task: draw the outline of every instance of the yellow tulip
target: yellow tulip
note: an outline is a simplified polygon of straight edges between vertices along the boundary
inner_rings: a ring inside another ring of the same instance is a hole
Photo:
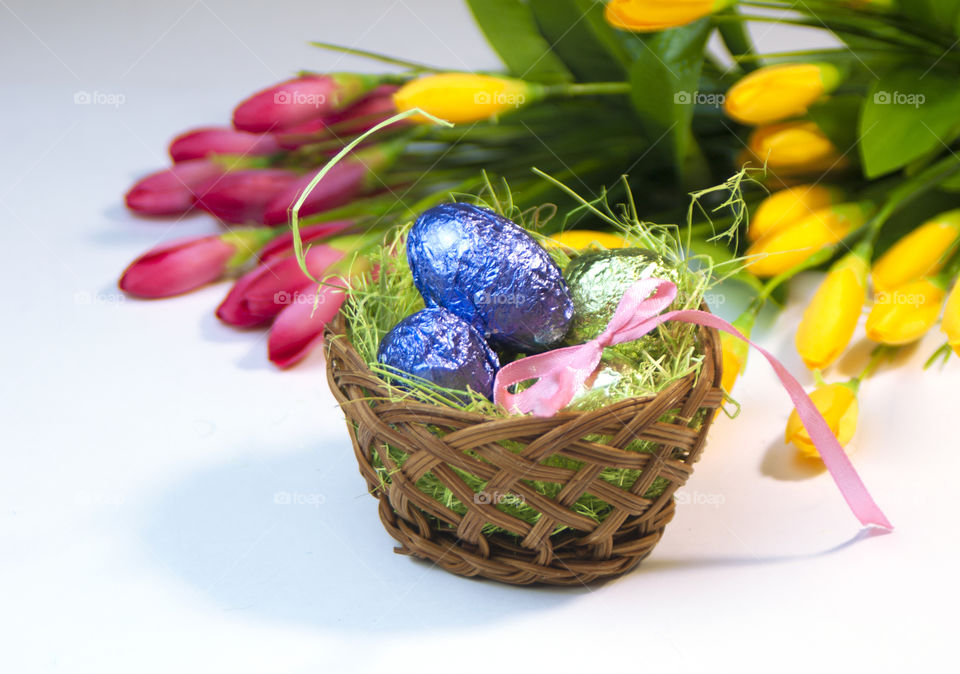
[[[721,386],[728,394],[732,391],[734,385],[746,364],[749,348],[747,343],[725,332],[720,333],[722,363],[723,368]],[[749,308],[738,317],[732,324],[740,333],[749,338],[756,319],[756,310]]]
[[[841,446],[846,446],[852,438],[856,429],[858,414],[858,404],[855,388],[847,384],[836,383],[818,386],[810,395],[812,401],[825,420]],[[786,442],[794,444],[800,455],[806,458],[819,458],[819,454],[795,409],[791,414],[787,423],[785,435]]]
[[[754,71],[742,78],[728,90],[725,100],[724,109],[727,115],[739,122],[751,125],[767,124],[806,114],[808,107],[837,86],[841,80],[841,73],[834,65],[822,63],[794,63],[767,66]]]
[[[944,309],[944,313],[941,326],[942,331],[947,335],[949,346],[960,356],[960,279],[955,284],[947,299]]]
[[[759,161],[764,163],[776,172],[791,171],[808,171],[830,168],[841,160],[838,150],[814,122],[798,121],[767,125],[755,129],[748,139],[748,148]]]
[[[880,290],[896,288],[909,282],[935,273],[940,270],[960,237],[960,209],[943,213],[928,221],[901,239],[875,262],[872,272],[872,279],[875,287]]]
[[[589,230],[568,230],[549,237],[545,240],[546,246],[570,248],[577,251],[586,249],[592,246],[598,245],[606,249],[612,249],[628,247],[629,243],[620,235],[613,233]]]
[[[740,358],[736,348],[738,340],[724,333],[720,336],[722,351],[722,369],[721,386],[727,393],[731,392],[735,383],[742,371],[744,364]]]
[[[835,362],[847,347],[854,333],[866,300],[867,262],[857,254],[850,254],[841,260],[827,275],[807,307],[797,330],[795,341],[798,352],[809,369],[823,369]]]
[[[393,96],[395,104],[399,112],[418,108],[435,116],[454,123],[464,123],[478,121],[516,109],[542,96],[542,87],[516,79],[465,73],[447,73],[427,76],[412,80],[400,88]],[[417,121],[430,121],[418,115],[411,118]]]
[[[881,291],[877,294],[875,302],[866,322],[867,337],[876,342],[891,345],[905,345],[920,339],[936,323],[946,292],[928,279],[919,279],[908,283],[894,290]]]
[[[818,210],[840,201],[842,194],[841,190],[830,186],[805,184],[784,189],[772,194],[762,201],[751,218],[746,237],[752,242],[773,231],[798,221]]]
[[[611,0],[605,7],[605,19],[614,27],[637,32],[654,32],[687,24],[733,4],[734,0]]]
[[[820,209],[793,224],[767,234],[751,245],[746,252],[748,270],[758,277],[765,278],[776,276],[804,262],[819,250],[839,242],[848,234],[863,225],[869,216],[870,210],[867,205],[859,203],[844,203]]]

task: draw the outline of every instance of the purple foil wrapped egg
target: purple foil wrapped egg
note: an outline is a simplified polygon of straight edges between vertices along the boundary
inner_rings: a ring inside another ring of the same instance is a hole
[[[468,387],[488,397],[492,397],[494,379],[499,366],[499,360],[478,331],[468,323],[442,308],[427,308],[409,316],[396,325],[382,340],[377,353],[377,361],[448,389],[464,390]]]
[[[523,228],[490,210],[464,203],[441,204],[424,212],[411,228],[407,242],[407,254],[414,282],[428,307],[442,307],[473,325],[482,332],[492,345],[512,352],[533,353],[544,351],[556,345],[564,338],[573,317],[574,309],[567,285],[560,270],[546,251]]]

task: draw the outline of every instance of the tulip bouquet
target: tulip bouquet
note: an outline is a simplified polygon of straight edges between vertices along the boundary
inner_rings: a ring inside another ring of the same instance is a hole
[[[796,348],[820,383],[813,398],[843,440],[856,423],[856,389],[890,351],[917,341],[939,322],[948,342],[934,355],[960,351],[960,294],[955,282],[960,266],[960,160],[953,150],[960,138],[960,96],[954,83],[959,74],[960,0],[810,0],[802,3],[774,0],[466,0],[480,28],[505,65],[503,73],[467,73],[326,43],[316,46],[359,54],[384,64],[382,74],[304,72],[240,102],[229,126],[188,131],[170,142],[171,166],[138,181],[125,196],[129,209],[148,217],[178,218],[204,211],[221,222],[222,232],[149,250],[125,271],[119,285],[131,295],[150,298],[173,296],[224,278],[234,281],[216,316],[240,328],[270,325],[269,358],[283,368],[303,359],[343,300],[342,287],[314,284],[306,274],[349,280],[367,269],[369,254],[391,230],[454,193],[475,191],[495,178],[507,181],[518,213],[554,204],[566,218],[530,217],[543,234],[580,249],[588,242],[619,245],[603,224],[556,186],[562,179],[588,198],[636,203],[641,221],[682,223],[691,253],[709,253],[717,264],[744,262],[746,273],[738,273],[753,299],[734,325],[748,336],[761,309],[780,300],[786,283],[803,270],[822,269],[827,273],[796,330]],[[773,23],[830,32],[837,47],[758,54],[746,27]],[[863,373],[851,381],[827,384],[821,376],[846,350],[867,306],[866,335],[880,348]],[[746,361],[746,345],[724,336],[724,388],[730,392]],[[286,226],[297,201],[304,256]],[[791,419],[787,434],[803,451],[810,447],[802,429]],[[705,192],[690,210],[689,194],[718,183],[725,187]],[[539,167],[559,181],[544,181],[530,171]],[[348,146],[352,149],[330,167],[330,158]],[[404,119],[384,127],[399,112]]]

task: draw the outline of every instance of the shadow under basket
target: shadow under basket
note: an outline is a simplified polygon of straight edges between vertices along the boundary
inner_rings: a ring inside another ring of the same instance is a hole
[[[428,560],[452,573],[464,576],[480,576],[511,584],[580,584],[619,575],[633,568],[652,551],[674,513],[674,492],[685,483],[703,450],[708,430],[722,401],[720,341],[715,329],[698,328],[705,357],[698,375],[691,374],[652,397],[625,399],[593,411],[565,411],[547,419],[529,416],[494,417],[416,401],[389,402],[385,385],[369,368],[347,339],[342,313],[325,330],[325,348],[329,385],[344,413],[360,470],[372,495],[379,499],[379,515],[388,533],[401,544],[395,551]],[[533,524],[509,513],[500,505],[506,497],[520,499],[539,513]],[[584,515],[575,506],[585,493],[607,505],[602,521]],[[446,504],[416,486],[426,475],[442,482],[453,496]],[[636,479],[623,487],[602,477],[617,469],[630,471]],[[482,489],[471,488],[463,476],[472,476]],[[398,450],[407,458],[401,464],[393,459]],[[551,484],[550,496],[536,485]]]

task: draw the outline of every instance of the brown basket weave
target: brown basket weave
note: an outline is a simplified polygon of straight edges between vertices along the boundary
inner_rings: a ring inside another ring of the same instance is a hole
[[[325,337],[328,379],[333,393],[344,412],[359,466],[370,492],[379,499],[379,514],[386,529],[401,545],[395,551],[429,560],[454,574],[480,576],[512,584],[577,584],[622,574],[637,565],[655,547],[674,512],[674,492],[685,483],[703,449],[708,429],[722,400],[720,342],[715,329],[700,328],[705,357],[699,376],[691,375],[674,383],[656,396],[623,400],[591,412],[562,412],[550,418],[523,416],[496,418],[418,402],[386,402],[387,390],[346,338],[342,313],[327,329]],[[497,509],[488,496],[478,497],[453,468],[460,469],[487,481],[484,492],[523,499],[542,513],[535,525]],[[468,510],[464,516],[417,489],[417,481],[428,472],[443,482]],[[613,506],[600,524],[570,508],[586,491]],[[640,476],[628,490],[598,477],[607,468],[640,469]],[[555,500],[533,490],[528,481],[556,482],[563,486]],[[583,463],[577,471],[542,463],[555,454]],[[665,490],[653,499],[643,497],[658,476],[669,482]],[[401,468],[384,450],[388,444],[410,455]],[[651,453],[623,449],[637,439],[656,444]],[[375,451],[391,476],[386,486],[375,469]],[[489,523],[516,535],[481,531]],[[603,444],[587,439],[598,435],[612,438]],[[506,448],[503,442],[522,447],[520,452]],[[563,524],[568,528],[551,536]]]

